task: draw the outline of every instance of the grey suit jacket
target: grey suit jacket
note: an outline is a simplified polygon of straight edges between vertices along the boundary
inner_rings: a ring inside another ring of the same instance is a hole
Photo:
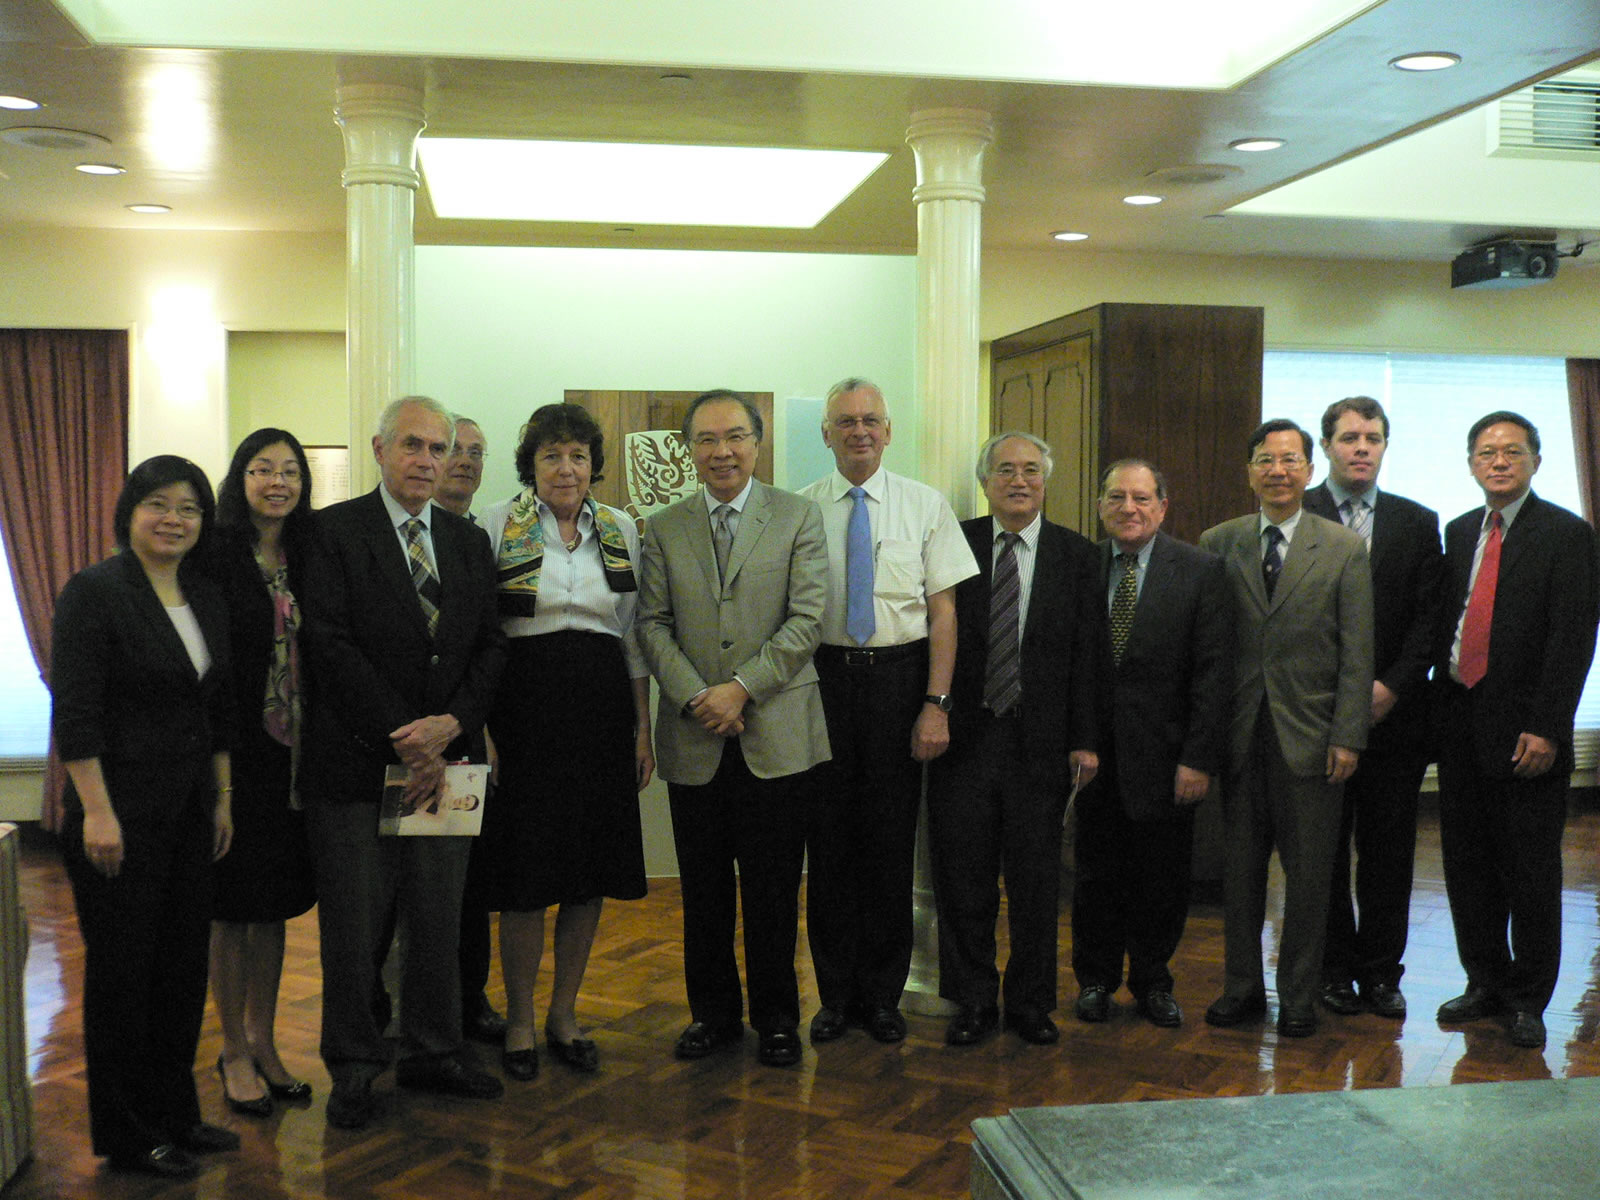
[[[740,743],[748,768],[760,779],[797,773],[831,757],[812,654],[819,642],[827,587],[827,549],[820,511],[815,503],[756,481],[742,514],[730,556],[726,583],[719,582],[704,492],[698,493],[649,518],[644,532],[637,622],[642,650],[660,689],[655,748],[660,773],[669,783],[708,784],[719,765],[725,741],[682,712],[686,703],[704,688],[739,677],[750,693]]]
[[[1303,511],[1270,603],[1262,576],[1258,513],[1239,517],[1206,530],[1198,545],[1223,558],[1234,600],[1236,656],[1230,748],[1235,772],[1245,763],[1259,710],[1265,697],[1283,755],[1296,776],[1323,776],[1330,744],[1364,750],[1367,741],[1374,670],[1373,607],[1371,576],[1362,539],[1340,524]]]

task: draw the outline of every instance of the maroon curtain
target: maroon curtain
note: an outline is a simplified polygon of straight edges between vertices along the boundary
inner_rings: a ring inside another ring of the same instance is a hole
[[[1600,360],[1568,358],[1566,368],[1575,457],[1584,517],[1594,524],[1600,512]]]
[[[112,511],[127,471],[128,335],[125,330],[0,330],[0,426],[9,431],[0,441],[0,478],[10,482],[0,489],[0,523],[23,624],[42,678],[48,683],[54,599],[71,574],[106,556],[113,546]],[[63,773],[52,749],[43,806],[45,826],[55,829],[59,821]]]

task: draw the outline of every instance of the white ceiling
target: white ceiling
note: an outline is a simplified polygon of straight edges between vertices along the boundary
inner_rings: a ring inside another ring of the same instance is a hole
[[[1386,0],[1329,27],[1349,5],[1272,6],[1328,31],[1286,51],[1284,22],[1211,4],[1186,25],[1171,16],[1201,5],[1105,5],[1123,28],[1089,27],[1086,3],[1030,0],[804,0],[798,5],[750,5],[747,0],[587,0],[460,0],[449,6],[248,0],[205,6],[170,0],[154,6],[162,22],[199,11],[210,27],[145,34],[126,0],[4,0],[0,5],[0,91],[44,100],[40,112],[0,114],[0,127],[51,125],[99,133],[112,145],[89,156],[0,144],[0,224],[135,228],[336,231],[343,227],[342,152],[331,108],[340,71],[412,71],[425,84],[430,134],[791,146],[887,151],[892,158],[815,229],[792,231],[528,223],[442,221],[418,198],[419,242],[908,251],[916,245],[912,158],[902,139],[911,111],[957,104],[991,111],[998,134],[985,166],[984,244],[990,248],[1047,247],[1052,229],[1082,229],[1095,249],[1446,261],[1472,240],[1510,230],[1577,240],[1600,226],[1600,167],[1487,158],[1475,107],[1600,54],[1600,0]],[[1029,82],[1051,65],[1071,79],[1090,76],[1088,64],[1143,71],[1186,38],[1216,77],[1239,81],[1216,89]],[[1459,68],[1411,76],[1385,65],[1397,53],[1442,48],[1462,55]],[[1160,172],[1201,163],[1226,168],[1214,183],[1171,183]],[[1283,150],[1251,155],[1228,150],[1229,141],[1254,134],[1287,138]],[[124,176],[91,179],[71,169],[83,157],[107,158],[130,168]],[[1167,195],[1166,204],[1137,210],[1120,201],[1135,190]],[[122,206],[143,200],[173,205],[168,216],[136,216]],[[1152,47],[1131,68],[1111,49]],[[1226,34],[1202,55],[1196,29]],[[381,60],[337,51],[409,51]],[[83,10],[90,38],[61,9]]]

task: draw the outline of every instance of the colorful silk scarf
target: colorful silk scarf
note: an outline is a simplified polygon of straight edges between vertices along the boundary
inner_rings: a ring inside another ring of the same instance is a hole
[[[532,487],[523,489],[510,508],[497,555],[498,611],[502,617],[532,618],[535,613],[544,549],[544,539],[536,492]],[[622,528],[611,510],[601,506],[590,496],[582,502],[589,512],[598,537],[602,565],[608,586],[615,592],[633,592],[637,586]]]

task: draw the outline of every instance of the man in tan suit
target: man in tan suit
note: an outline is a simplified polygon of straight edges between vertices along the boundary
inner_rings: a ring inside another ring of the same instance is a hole
[[[800,1060],[798,984],[794,964],[806,817],[814,766],[830,756],[813,655],[820,638],[827,583],[827,549],[820,511],[814,503],[752,479],[763,428],[761,415],[746,399],[730,391],[712,391],[695,398],[683,424],[704,490],[651,517],[644,532],[638,620],[642,649],[660,689],[655,744],[660,774],[667,781],[682,891],[686,988],[693,1020],[674,1045],[678,1058],[700,1059],[742,1038],[744,1006],[735,954],[735,863],[742,900],[750,1018],[759,1035],[762,1063],[787,1066]]]
[[[1205,1014],[1209,1024],[1228,1027],[1266,1013],[1261,944],[1269,860],[1276,847],[1286,877],[1277,974],[1280,1035],[1300,1038],[1313,1033],[1331,876],[1341,820],[1344,781],[1353,773],[1367,738],[1374,666],[1372,586],[1363,538],[1344,526],[1302,510],[1302,501],[1312,473],[1312,437],[1288,419],[1264,422],[1249,438],[1247,477],[1261,510],[1210,528],[1199,539],[1199,547],[1223,558],[1234,601],[1235,671],[1228,785],[1225,792],[1225,988]]]

